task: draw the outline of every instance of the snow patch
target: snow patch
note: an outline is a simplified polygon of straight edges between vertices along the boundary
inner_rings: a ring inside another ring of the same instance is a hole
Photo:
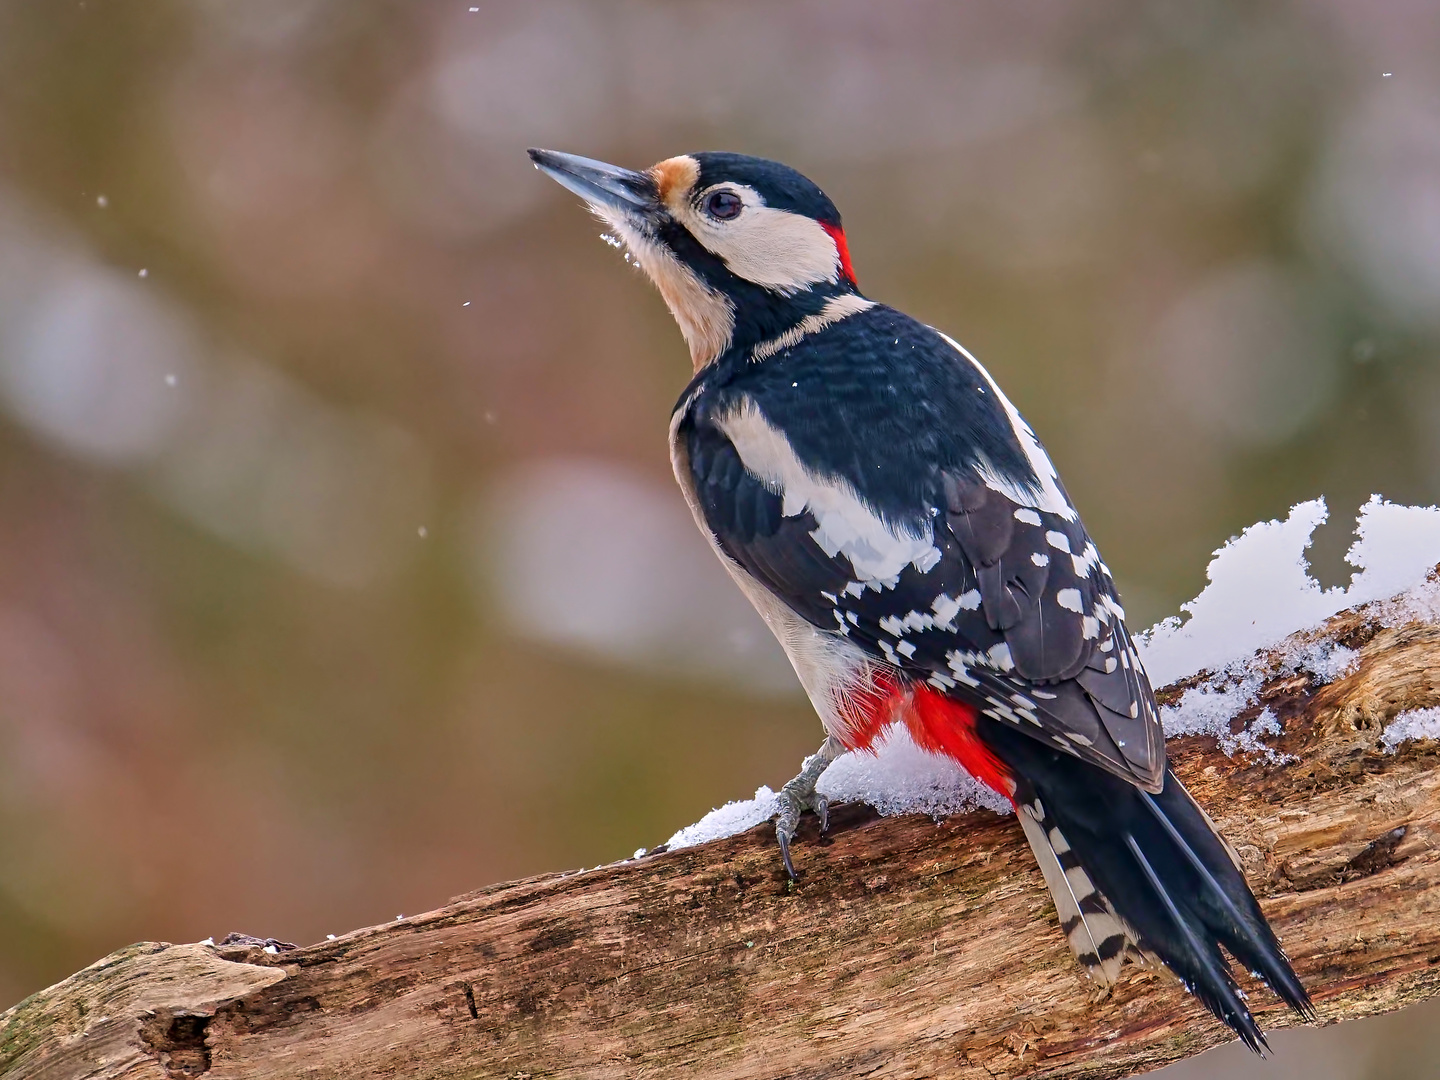
[[[1000,813],[1010,812],[1010,802],[973,778],[953,760],[918,748],[902,724],[886,729],[873,745],[874,752],[854,752],[841,755],[822,775],[816,788],[833,802],[862,801],[884,816],[923,812],[937,819],[985,806]]]
[[[1358,660],[1358,652],[1326,640],[1292,646],[1277,658],[1272,654],[1235,659],[1197,686],[1187,689],[1174,706],[1161,706],[1160,719],[1167,738],[1188,735],[1214,736],[1227,757],[1241,751],[1262,754],[1269,762],[1282,763],[1294,760],[1263,743],[1262,736],[1282,734],[1278,719],[1267,707],[1239,733],[1231,730],[1233,718],[1254,705],[1266,680],[1285,674],[1308,673],[1315,685],[1324,685],[1350,673]]]
[[[1266,710],[1240,733],[1230,731],[1233,718],[1254,705],[1265,680],[1278,674],[1306,671],[1321,685],[1348,674],[1358,658],[1354,651],[1326,640],[1293,646],[1281,657],[1255,657],[1255,651],[1272,648],[1291,634],[1313,628],[1343,609],[1381,600],[1376,615],[1385,626],[1440,616],[1440,587],[1425,578],[1440,559],[1440,508],[1395,505],[1374,494],[1358,513],[1354,539],[1345,560],[1357,570],[1348,586],[1323,589],[1311,575],[1305,555],[1317,527],[1329,517],[1323,498],[1296,504],[1286,519],[1254,524],[1217,551],[1206,572],[1210,582],[1198,596],[1180,607],[1191,616],[1183,624],[1173,616],[1137,637],[1137,645],[1153,685],[1165,685],[1209,669],[1213,674],[1200,685],[1187,691],[1175,705],[1160,709],[1166,736],[1202,734],[1214,736],[1228,755],[1241,751],[1261,752],[1272,762],[1281,758],[1260,737],[1279,733],[1278,721]]]
[[[1292,650],[1285,659],[1293,671],[1309,671],[1318,685],[1324,685],[1349,675],[1355,670],[1359,659],[1358,651],[1331,641],[1318,641]]]
[[[1297,760],[1293,755],[1281,754],[1262,742],[1262,736],[1277,736],[1283,734],[1283,730],[1277,718],[1267,706],[1256,718],[1234,737],[1236,749],[1248,752],[1261,754],[1270,761],[1278,763],[1288,763]]]
[[[873,745],[874,752],[848,752],[833,762],[820,778],[816,789],[833,803],[858,801],[868,804],[883,816],[925,812],[937,819],[983,807],[1002,813],[1011,812],[1008,800],[979,783],[949,758],[927,752],[916,746],[903,726],[897,725],[884,732]],[[696,823],[678,831],[666,842],[671,851],[730,836],[772,819],[778,811],[778,795],[766,785],[758,789],[752,799],[734,801],[712,811]]]
[[[1422,585],[1428,571],[1440,561],[1440,508],[1400,506],[1374,495],[1358,512],[1355,540],[1345,558],[1357,571],[1348,587],[1322,588],[1310,574],[1306,555],[1315,529],[1329,518],[1324,498],[1297,503],[1285,520],[1255,523],[1215,552],[1207,571],[1209,583],[1198,596],[1180,606],[1189,619],[1169,618],[1137,637],[1137,645],[1153,685],[1162,686],[1207,669],[1218,670],[1237,658],[1273,645],[1292,633],[1314,627],[1343,609],[1388,597]]]
[[[1183,623],[1173,615],[1137,637],[1137,646],[1153,686],[1162,686],[1205,669],[1221,669],[1231,660],[1273,643],[1295,630],[1315,625],[1345,605],[1337,597],[1329,596],[1309,574],[1304,555],[1315,529],[1329,517],[1322,498],[1295,505],[1286,520],[1256,523],[1216,551],[1206,571],[1209,582],[1199,595],[1180,606],[1190,617]]]
[[[1422,708],[1401,713],[1383,730],[1381,739],[1387,751],[1393,754],[1403,742],[1422,740],[1440,740],[1440,708]]]
[[[778,811],[778,794],[767,786],[758,788],[753,799],[733,801],[713,810],[697,822],[678,831],[665,843],[670,850],[693,846],[738,834],[772,818]]]

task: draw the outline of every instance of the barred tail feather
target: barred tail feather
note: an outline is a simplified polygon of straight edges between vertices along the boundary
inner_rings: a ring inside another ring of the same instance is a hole
[[[1268,1049],[1262,1032],[1248,1009],[1222,948],[1265,982],[1288,1005],[1307,1020],[1315,1016],[1310,1000],[1248,887],[1231,850],[1178,780],[1167,769],[1161,793],[1152,795],[1127,782],[983,717],[979,734],[1017,775],[1017,813],[1053,896],[1069,943],[1086,970],[1103,983],[1113,982],[1126,955],[1158,958],[1256,1053]]]
[[[1063,834],[1049,818],[1041,801],[1032,792],[1017,792],[1017,815],[1054,901],[1061,928],[1074,955],[1089,976],[1102,986],[1113,986],[1128,955],[1138,956],[1138,941],[1134,932],[1127,927],[1078,861]]]

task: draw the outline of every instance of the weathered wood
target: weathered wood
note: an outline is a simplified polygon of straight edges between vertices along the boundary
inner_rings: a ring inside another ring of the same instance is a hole
[[[1117,1077],[1156,1067],[1228,1039],[1228,1034],[1166,977],[1134,968],[1108,996],[1095,993],[1066,950],[1039,875],[1015,821],[980,811],[936,824],[922,817],[884,819],[846,806],[823,844],[810,824],[797,849],[801,884],[786,883],[768,827],[704,846],[601,868],[495,885],[430,913],[273,956],[258,947],[135,944],[0,1015],[0,1074],[7,1078],[219,1078],[678,1077]],[[1440,754],[1434,742],[1383,752],[1379,729],[1400,710],[1440,704],[1440,625],[1383,628],[1364,610],[1339,615],[1320,633],[1361,651],[1358,671],[1323,688],[1295,673],[1271,679],[1262,698],[1286,729],[1272,744],[1299,759],[1290,765],[1222,755],[1211,738],[1172,741],[1176,769],[1238,847],[1250,878],[1326,1023],[1390,1010],[1440,992]],[[1250,996],[1265,1025],[1288,1026],[1293,1020],[1258,986]]]

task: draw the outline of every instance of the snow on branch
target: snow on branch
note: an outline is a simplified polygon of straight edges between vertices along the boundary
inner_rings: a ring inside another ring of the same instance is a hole
[[[1335,641],[1297,639],[1276,656],[1273,649],[1287,637],[1314,628],[1341,610],[1393,597],[1379,617],[1395,624],[1413,618],[1440,619],[1440,589],[1425,580],[1429,570],[1440,563],[1440,508],[1395,505],[1375,494],[1360,510],[1346,561],[1357,570],[1348,586],[1323,589],[1312,575],[1305,557],[1316,529],[1329,518],[1323,498],[1296,504],[1285,520],[1256,523],[1215,552],[1207,571],[1208,585],[1198,596],[1180,606],[1187,618],[1170,617],[1138,637],[1137,643],[1154,687],[1191,679],[1184,694],[1161,710],[1167,736],[1214,735],[1227,754],[1245,751],[1275,756],[1264,738],[1280,733],[1277,720],[1268,709],[1253,709],[1264,680],[1280,671],[1306,675],[1319,686],[1337,679],[1353,668],[1356,653]],[[939,818],[981,807],[1009,814],[1008,802],[966,774],[953,760],[919,750],[900,726],[877,743],[876,751],[843,755],[823,774],[817,789],[832,800],[864,802],[884,816],[921,812]],[[751,799],[732,802],[673,834],[666,846],[674,850],[742,832],[774,816],[776,794],[764,786]],[[1236,716],[1250,714],[1244,726],[1233,728]]]

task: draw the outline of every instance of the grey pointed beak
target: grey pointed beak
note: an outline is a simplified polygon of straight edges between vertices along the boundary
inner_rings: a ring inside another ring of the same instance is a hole
[[[647,216],[659,208],[659,194],[655,181],[647,174],[625,169],[596,160],[549,150],[530,148],[528,153],[535,167],[594,207],[635,215]]]

